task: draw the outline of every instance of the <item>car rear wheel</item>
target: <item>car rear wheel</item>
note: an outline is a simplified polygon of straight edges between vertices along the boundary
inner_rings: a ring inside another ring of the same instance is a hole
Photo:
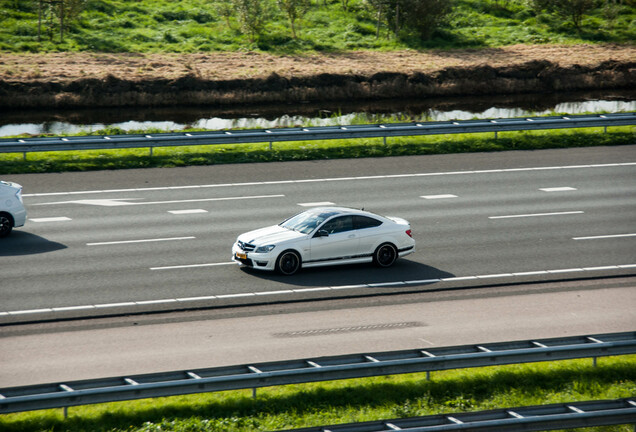
[[[374,264],[380,267],[390,267],[396,260],[398,256],[396,247],[390,243],[386,243],[379,246],[375,251],[373,256],[373,260]]]
[[[291,250],[287,250],[280,254],[277,259],[276,264],[276,270],[279,274],[286,275],[292,275],[298,271],[301,265],[301,261],[300,257],[297,252]]]
[[[8,236],[11,232],[14,224],[11,216],[5,213],[0,213],[0,238]]]

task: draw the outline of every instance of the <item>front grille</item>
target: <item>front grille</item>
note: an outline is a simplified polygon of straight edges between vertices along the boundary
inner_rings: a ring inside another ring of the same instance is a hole
[[[241,241],[238,241],[238,245],[240,249],[246,252],[250,252],[254,250],[255,249],[255,245],[249,243],[245,243]]]

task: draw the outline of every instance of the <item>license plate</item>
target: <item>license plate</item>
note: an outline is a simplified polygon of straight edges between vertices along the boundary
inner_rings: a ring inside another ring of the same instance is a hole
[[[243,253],[236,253],[236,258],[241,259],[247,259],[247,254]]]

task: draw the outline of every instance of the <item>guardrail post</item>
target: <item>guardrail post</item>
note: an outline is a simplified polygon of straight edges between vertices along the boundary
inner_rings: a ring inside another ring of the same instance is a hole
[[[27,159],[27,152],[25,152],[27,151],[23,152],[23,161],[25,161],[26,163]]]
[[[68,408],[66,405],[64,408],[63,406],[63,411],[64,419],[67,420],[68,418]]]
[[[253,388],[252,389],[252,398],[255,399],[256,399],[257,395],[257,388],[255,387]]]
[[[269,150],[271,151],[273,147],[272,142],[271,140],[269,143]]]
[[[153,146],[149,147],[149,157],[153,157],[153,147],[151,147]]]

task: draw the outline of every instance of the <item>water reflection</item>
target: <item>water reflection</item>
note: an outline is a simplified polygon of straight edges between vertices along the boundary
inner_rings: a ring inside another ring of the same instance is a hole
[[[627,90],[619,92],[592,92],[543,95],[522,95],[475,98],[451,98],[423,100],[391,100],[360,103],[339,103],[315,105],[310,104],[237,107],[223,108],[195,107],[145,108],[38,111],[21,111],[3,112],[0,116],[0,136],[27,134],[35,135],[45,133],[61,135],[95,131],[111,127],[129,131],[154,129],[164,131],[196,128],[214,130],[240,128],[262,128],[289,127],[305,125],[322,126],[353,123],[357,121],[374,122],[385,121],[387,115],[393,116],[396,121],[406,118],[435,121],[462,120],[477,118],[506,118],[560,113],[577,114],[593,112],[625,112],[636,111],[636,91]]]

